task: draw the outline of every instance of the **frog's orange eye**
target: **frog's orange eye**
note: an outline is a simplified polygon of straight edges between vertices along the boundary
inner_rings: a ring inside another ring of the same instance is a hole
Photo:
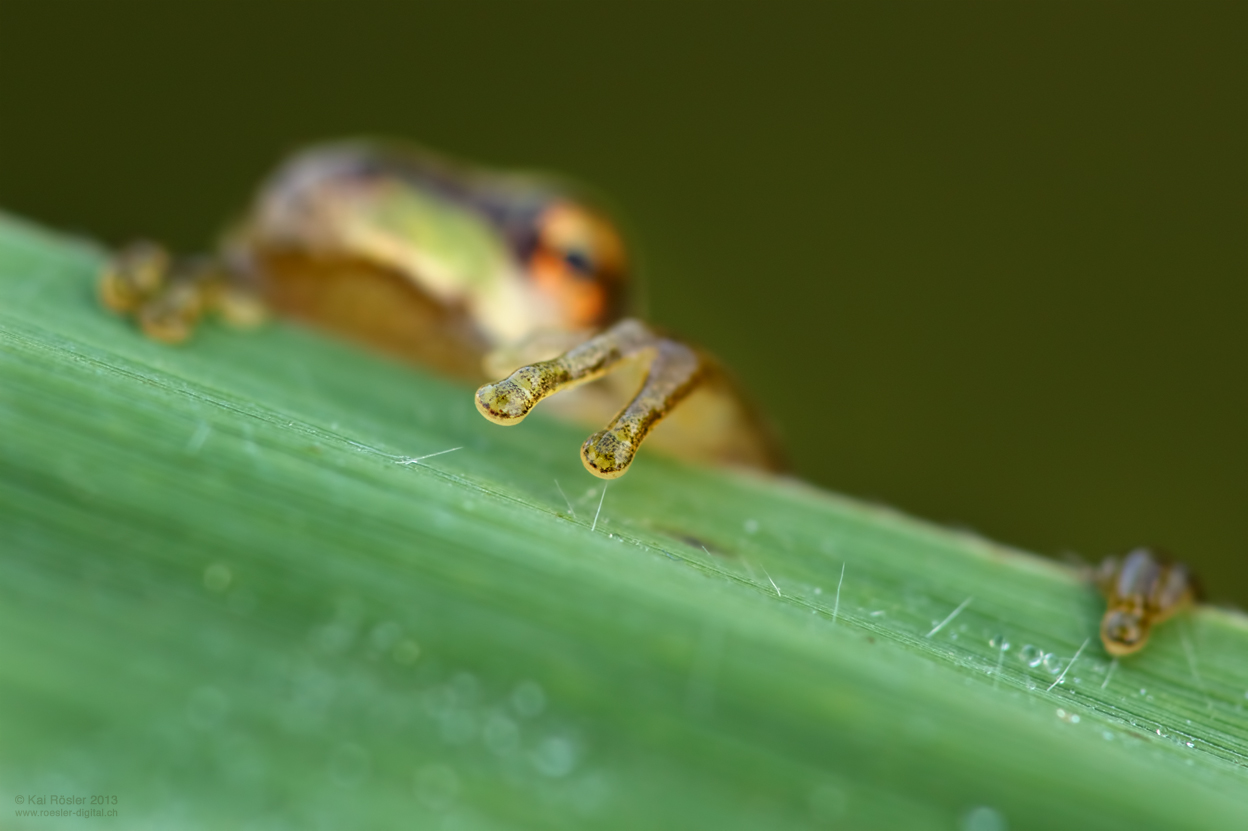
[[[558,200],[546,208],[536,220],[536,244],[527,262],[530,279],[545,296],[553,301],[562,325],[579,328],[596,327],[617,314],[622,301],[624,282],[624,254],[619,235],[604,217],[575,203]]]

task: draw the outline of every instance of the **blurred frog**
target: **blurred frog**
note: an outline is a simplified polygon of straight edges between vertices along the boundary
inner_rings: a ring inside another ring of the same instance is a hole
[[[98,289],[105,306],[136,318],[147,336],[172,344],[187,339],[204,312],[212,311],[237,324],[255,324],[271,311],[345,334],[404,358],[479,383],[474,403],[481,414],[494,423],[515,426],[543,399],[562,392],[547,405],[569,418],[604,426],[581,446],[582,463],[596,477],[615,478],[626,472],[644,440],[680,457],[772,470],[781,469],[780,454],[770,431],[721,366],[708,354],[629,315],[630,262],[619,230],[586,193],[559,179],[522,173],[490,171],[456,162],[407,144],[359,141],[319,146],[299,153],[280,166],[260,188],[246,216],[227,233],[216,254],[176,258],[159,245],[140,241],[121,250],[104,268]]]
[[[1096,571],[1095,578],[1098,587],[1107,600],[1107,608],[1102,620],[1101,639],[1107,652],[1116,657],[1130,655],[1142,649],[1148,641],[1152,627],[1161,623],[1195,602],[1198,593],[1195,579],[1187,567],[1149,548],[1136,548],[1124,556],[1106,558]]]

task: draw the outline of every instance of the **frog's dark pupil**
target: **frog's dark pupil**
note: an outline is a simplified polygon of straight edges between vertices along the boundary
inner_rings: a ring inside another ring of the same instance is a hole
[[[580,250],[571,250],[564,253],[564,258],[566,263],[574,270],[583,275],[589,275],[593,273],[593,268],[590,259],[586,253]]]

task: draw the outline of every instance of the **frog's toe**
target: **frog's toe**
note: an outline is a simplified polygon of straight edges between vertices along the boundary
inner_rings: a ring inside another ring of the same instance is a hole
[[[147,241],[139,241],[124,248],[106,262],[101,270],[98,288],[101,301],[107,308],[120,313],[136,313],[144,302],[156,295],[166,283],[171,261],[170,255],[163,247]]]
[[[628,469],[639,447],[627,430],[616,427],[600,431],[590,436],[583,445],[581,451],[582,462],[588,471],[601,478],[612,479],[622,476]]]
[[[145,303],[140,309],[137,316],[142,330],[148,337],[164,343],[175,344],[182,342],[189,338],[202,313],[202,299],[191,287],[177,287],[167,293]]]
[[[540,366],[527,366],[518,370],[504,380],[480,387],[475,397],[476,405],[480,413],[491,422],[503,425],[513,425],[523,420],[551,386]]]

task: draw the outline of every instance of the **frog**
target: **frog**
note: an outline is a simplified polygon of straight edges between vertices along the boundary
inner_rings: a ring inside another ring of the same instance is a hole
[[[680,458],[773,473],[786,469],[774,432],[730,372],[710,352],[644,321],[635,309],[636,279],[632,253],[602,200],[575,183],[553,175],[479,167],[400,140],[352,139],[312,146],[289,157],[263,180],[241,217],[230,225],[212,253],[175,257],[164,245],[142,240],[124,246],[105,262],[97,285],[104,306],[136,321],[146,336],[171,345],[186,342],[206,314],[246,328],[276,315],[291,318],[358,341],[416,364],[476,384],[475,409],[494,425],[517,426],[540,404],[566,419],[599,427],[580,446],[581,463],[593,476],[611,480],[627,473],[643,442]]]
[[[1106,557],[1095,571],[1094,581],[1108,602],[1100,628],[1101,640],[1107,653],[1116,658],[1134,654],[1142,650],[1149,640],[1152,628],[1194,604],[1199,594],[1197,581],[1188,567],[1156,548],[1138,547],[1121,556]]]

